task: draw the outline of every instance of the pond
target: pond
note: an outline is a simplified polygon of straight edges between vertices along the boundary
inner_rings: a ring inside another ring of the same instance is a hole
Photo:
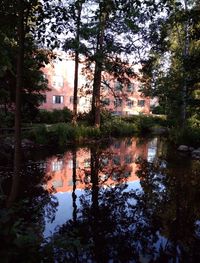
[[[0,177],[1,181],[0,188],[1,205],[0,216],[0,250],[1,262],[97,262],[101,263],[128,262],[200,262],[200,161],[192,160],[189,156],[180,154],[162,138],[125,138],[123,139],[112,139],[106,146],[100,142],[82,147],[76,146],[58,154],[32,152],[24,163],[22,173],[19,178],[13,178],[9,167],[1,167]],[[12,199],[12,206],[8,201]]]

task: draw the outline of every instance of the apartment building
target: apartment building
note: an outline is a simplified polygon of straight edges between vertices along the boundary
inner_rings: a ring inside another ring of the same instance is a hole
[[[110,110],[113,115],[121,115],[119,116],[128,115],[149,114],[150,110],[150,99],[143,97],[139,91],[140,87],[140,82],[136,79],[131,79],[126,83],[122,83],[112,78],[108,74],[103,74],[103,78],[101,92],[101,107]],[[50,91],[45,93],[45,99],[44,103],[39,107],[42,109],[50,110],[57,109],[61,109],[65,107],[69,108],[71,111],[73,108],[73,97],[74,75],[74,61],[70,59],[63,53],[61,53],[61,56],[55,60],[52,64],[48,64],[43,71],[45,76],[48,80]],[[90,85],[86,87],[87,79],[82,72],[83,66],[84,65],[80,64],[79,69],[78,98],[78,112],[88,112],[91,108],[92,95],[91,92],[92,84],[91,80]]]

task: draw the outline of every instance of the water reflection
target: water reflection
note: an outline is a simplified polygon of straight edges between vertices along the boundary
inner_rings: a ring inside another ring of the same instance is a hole
[[[23,196],[29,196],[29,202],[22,207],[17,213],[28,221],[28,228],[38,233],[38,237],[32,247],[25,246],[28,251],[35,253],[35,259],[26,258],[21,247],[15,254],[19,253],[22,262],[92,262],[96,263],[119,262],[165,262],[187,263],[200,262],[200,207],[199,203],[200,195],[200,162],[191,160],[186,156],[178,156],[177,152],[158,139],[146,140],[133,139],[114,140],[109,146],[103,147],[98,144],[83,148],[69,150],[63,155],[56,155],[49,158],[34,171],[30,166],[31,182],[27,178],[23,187],[24,191],[21,200],[25,200]],[[38,190],[28,193],[32,189]],[[11,260],[5,262],[16,262]],[[37,173],[38,177],[34,177]]]
[[[151,153],[151,159],[157,152],[148,152],[149,146],[156,145],[157,141],[155,140],[151,142],[142,144],[138,146],[138,140],[129,138],[122,141],[118,140],[114,140],[112,145],[108,148],[102,150],[98,149],[98,157],[99,163],[97,168],[98,172],[98,184],[104,187],[109,186],[128,181],[134,181],[139,179],[136,175],[137,167],[136,160],[140,157],[146,159]],[[71,152],[67,152],[64,156],[54,156],[48,159],[47,164],[46,175],[52,177],[52,180],[47,182],[46,189],[54,188],[56,192],[72,192],[74,187],[74,174],[76,174],[76,189],[81,189],[90,188],[92,183],[91,180],[91,171],[94,157],[96,153],[95,153],[93,148],[82,148],[75,151],[75,153]],[[97,146],[95,146],[96,150]]]

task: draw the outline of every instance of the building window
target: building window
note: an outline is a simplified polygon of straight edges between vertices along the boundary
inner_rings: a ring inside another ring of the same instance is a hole
[[[110,81],[104,80],[102,84],[102,90],[104,91],[108,91],[110,84],[109,86],[109,82]]]
[[[119,149],[121,145],[121,143],[117,141],[117,142],[114,143],[114,148]]]
[[[145,100],[138,100],[138,106],[143,107],[145,106]]]
[[[90,159],[85,159],[84,162],[84,168],[90,168]]]
[[[46,95],[42,95],[42,103],[47,103],[47,96]]]
[[[110,104],[110,99],[108,98],[103,98],[102,100],[102,104],[105,106],[109,106]]]
[[[127,178],[131,176],[131,171],[127,171],[124,173],[124,177]]]
[[[115,87],[115,91],[122,91],[123,85],[122,87],[122,82],[121,84],[118,80],[115,84],[114,89]]]
[[[64,84],[64,80],[62,76],[56,75],[52,77],[52,86],[55,88],[62,88]]]
[[[118,98],[117,97],[114,101],[114,106],[117,107],[121,107],[122,105],[122,99]]]
[[[126,104],[128,108],[132,108],[134,104],[134,101],[128,99],[126,103]]]
[[[132,83],[128,83],[127,88],[127,92],[133,92],[134,90],[134,84]]]
[[[53,104],[62,104],[64,101],[64,96],[55,95],[57,96],[53,96]]]

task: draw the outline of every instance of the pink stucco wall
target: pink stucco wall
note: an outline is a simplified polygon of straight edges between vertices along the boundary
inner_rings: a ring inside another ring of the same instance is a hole
[[[50,91],[46,93],[46,102],[41,105],[40,108],[48,110],[59,109],[66,107],[72,110],[73,105],[74,67],[74,61],[70,60],[65,56],[63,56],[62,60],[56,60],[54,64],[49,64],[45,67],[43,71],[45,75],[48,80]],[[102,83],[102,88],[101,95],[102,101],[105,99],[109,100],[109,105],[102,104],[102,107],[109,109],[113,114],[120,115],[132,115],[142,113],[149,114],[150,110],[150,99],[142,97],[140,92],[138,91],[140,84],[137,79],[130,79],[130,83],[132,83],[135,89],[131,92],[127,90],[127,84],[122,84],[123,88],[122,91],[116,91],[115,89],[116,81],[109,76],[104,73],[104,79],[107,78],[109,85],[108,90]],[[90,108],[91,104],[91,93],[86,95],[85,94],[82,89],[86,82],[86,77],[82,73],[83,64],[80,64],[79,69],[79,91],[78,112],[88,112]],[[121,98],[122,102],[120,106],[116,106],[114,102],[117,98]],[[60,103],[55,103],[55,96],[62,96]],[[59,78],[61,81],[60,85],[56,85],[54,81],[56,77],[59,83]],[[138,104],[139,99],[144,101],[144,106]],[[133,105],[127,105],[127,100],[133,101]]]

